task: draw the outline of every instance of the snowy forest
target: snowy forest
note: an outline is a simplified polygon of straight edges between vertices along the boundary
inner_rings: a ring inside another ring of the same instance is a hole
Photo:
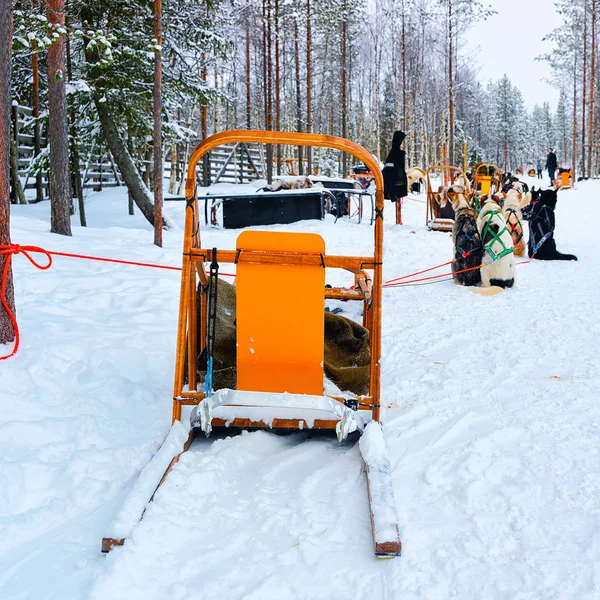
[[[86,1],[70,0],[57,12],[58,1],[18,0],[14,11],[11,101],[32,109],[27,132],[35,138],[36,158],[29,167],[30,176],[47,167],[50,156],[40,140],[53,126],[52,96],[48,89],[49,58],[56,46],[64,46],[64,66],[58,70],[66,82],[70,169],[77,172],[92,149],[107,145],[139,207],[152,221],[154,60],[159,53],[162,60],[162,155],[184,158],[194,142],[220,130],[241,128],[329,133],[351,139],[384,160],[394,129],[406,130],[409,167],[440,164],[444,146],[450,163],[462,165],[466,146],[468,163],[494,162],[506,170],[532,167],[553,146],[565,167],[574,165],[577,178],[599,173],[599,120],[596,28],[597,0],[560,0],[556,3],[564,25],[552,32],[539,32],[553,41],[554,51],[539,58],[550,62],[561,97],[555,110],[544,97],[528,112],[518,88],[503,74],[500,61],[497,81],[479,81],[477,58],[465,48],[471,29],[495,12],[493,5],[475,0],[375,0],[366,4],[350,0],[165,0],[162,4],[162,44],[158,44],[153,16],[157,2]],[[348,175],[350,165],[336,153],[287,148],[279,150],[267,167],[280,174],[290,162],[298,174],[318,171],[330,175]],[[181,188],[175,180],[171,182],[172,193]]]

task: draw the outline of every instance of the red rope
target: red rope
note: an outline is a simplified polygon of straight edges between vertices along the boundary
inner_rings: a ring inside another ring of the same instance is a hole
[[[404,285],[413,284],[419,282],[427,281],[437,279],[454,275],[471,271],[480,269],[482,265],[477,266],[469,268],[454,272],[447,273],[406,281],[398,281],[395,283],[385,282],[382,287],[398,287]],[[438,267],[431,268],[421,272],[422,273],[429,271]],[[445,264],[450,264],[455,261],[451,261]],[[416,273],[412,275],[420,274],[421,273]],[[404,277],[410,277],[410,275]],[[395,279],[390,281],[396,281]],[[405,279],[403,278],[397,278],[400,279]]]
[[[396,287],[437,279],[480,269],[484,265],[481,265],[453,272],[417,279],[405,281],[408,278],[417,275],[425,273],[443,266],[447,266],[455,261],[449,261],[449,262],[418,272],[384,282],[383,287]],[[530,264],[535,257],[535,253],[532,257],[527,260],[514,263],[517,265]]]
[[[2,276],[0,291],[0,297],[2,304],[12,323],[15,334],[15,343],[12,352],[7,355],[0,357],[0,360],[5,360],[15,355],[18,350],[20,339],[20,334],[15,314],[8,305],[6,294],[8,275],[13,255],[18,254],[22,254],[37,268],[43,270],[49,269],[52,264],[52,258],[48,252],[41,248],[36,246],[19,246],[18,244],[0,245],[0,255],[5,255],[6,258]],[[48,259],[48,264],[44,266],[39,264],[31,257],[30,252],[35,252],[44,254]]]
[[[15,314],[10,308],[6,296],[6,290],[9,270],[12,260],[12,256],[16,254],[22,254],[37,268],[43,270],[49,269],[52,265],[52,256],[57,256],[112,263],[178,271],[182,271],[181,267],[139,262],[77,254],[53,251],[48,251],[40,247],[34,246],[21,246],[17,244],[11,244],[7,245],[0,245],[0,255],[7,256],[3,271],[0,290],[0,298],[2,305],[7,313],[15,331],[15,342],[14,347],[11,353],[0,357],[0,360],[5,360],[14,356],[17,352],[20,340],[20,334]],[[44,266],[39,264],[31,257],[30,253],[40,253],[45,255],[48,260],[48,264]],[[236,274],[224,273],[219,274],[228,277],[236,277]]]
[[[20,340],[20,335],[15,313],[10,309],[6,296],[6,290],[9,271],[13,255],[22,254],[37,268],[41,270],[48,270],[53,265],[52,256],[58,256],[137,266],[169,270],[182,271],[181,267],[131,261],[86,255],[53,251],[48,251],[38,246],[21,246],[17,244],[0,245],[0,255],[7,256],[3,271],[0,290],[0,300],[12,323],[15,333],[15,344],[11,354],[0,357],[0,361],[13,357],[17,352]],[[455,261],[448,262],[426,269],[400,277],[389,280],[384,283],[382,287],[395,287],[433,280],[453,275],[453,273],[448,273],[416,279],[408,279],[451,264]],[[42,253],[48,258],[48,265],[40,265],[31,257],[30,253]],[[478,266],[455,272],[454,275],[478,269],[482,266]],[[236,277],[236,274],[224,273],[219,274],[228,277]],[[533,258],[516,264],[528,264]]]
[[[414,276],[422,274],[446,266],[450,265],[454,262],[453,260],[433,267],[416,272],[400,277],[388,280],[389,281],[384,282],[384,287],[389,286],[395,282],[399,282],[400,280],[404,280]]]
[[[83,259],[88,260],[113,263],[155,268],[181,271],[181,267],[145,263],[116,259],[84,255],[52,251],[48,251],[47,254],[57,256]]]
[[[182,271],[181,267],[172,266],[149,263],[146,263],[101,257],[53,251],[43,251],[50,255],[65,257],[76,258],[88,260],[113,263],[137,266],[178,271]],[[236,277],[236,274],[226,273],[220,272],[218,275],[228,277]]]

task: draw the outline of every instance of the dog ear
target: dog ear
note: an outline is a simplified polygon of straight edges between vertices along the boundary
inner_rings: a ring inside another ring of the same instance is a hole
[[[481,204],[488,200],[489,197],[486,193],[486,195],[481,196],[480,201]]]
[[[457,199],[458,195],[459,194],[455,191],[454,187],[450,187],[447,191],[447,197],[449,198],[451,202],[453,202]]]

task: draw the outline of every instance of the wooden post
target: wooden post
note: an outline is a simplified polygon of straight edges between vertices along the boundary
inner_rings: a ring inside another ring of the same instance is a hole
[[[448,162],[448,156],[446,143],[442,144],[442,164],[446,165],[450,164]],[[448,185],[449,183],[449,172],[446,168],[443,171],[443,185]]]
[[[163,219],[162,215],[163,195],[162,187],[163,183],[162,133],[161,128],[162,93],[162,0],[154,0],[154,26],[155,48],[154,88],[153,99],[153,113],[154,121],[153,126],[154,184],[154,244],[162,248],[162,237]]]

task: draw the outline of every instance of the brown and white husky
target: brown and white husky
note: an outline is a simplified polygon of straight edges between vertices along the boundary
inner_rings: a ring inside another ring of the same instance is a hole
[[[496,286],[503,288],[509,288],[514,285],[515,277],[515,266],[513,240],[507,226],[506,221],[496,200],[488,197],[482,207],[477,220],[477,224],[483,247],[483,256],[481,272],[482,283],[485,287]]]
[[[513,240],[514,248],[514,255],[518,257],[524,256],[525,252],[525,248],[523,232],[523,218],[521,209],[521,205],[523,198],[523,194],[516,185],[506,193],[503,205],[503,211],[507,226]]]

